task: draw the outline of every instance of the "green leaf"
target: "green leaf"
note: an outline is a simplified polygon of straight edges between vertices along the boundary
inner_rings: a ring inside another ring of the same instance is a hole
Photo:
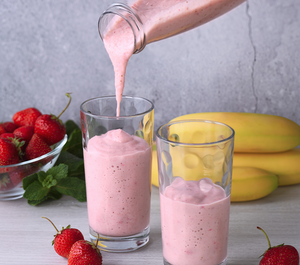
[[[63,178],[67,177],[68,173],[68,166],[64,164],[60,164],[58,165],[53,167],[49,169],[46,173],[47,175],[51,175],[58,181]],[[41,173],[40,171],[39,173]]]
[[[63,151],[67,151],[80,158],[83,158],[82,139],[82,134],[80,129],[75,129],[71,134],[63,148]]]
[[[71,177],[75,177],[85,180],[84,163],[83,159],[79,158],[76,156],[66,151],[62,151],[56,163],[57,164],[65,163],[68,167],[68,176]]]
[[[76,156],[72,154],[67,151],[62,151],[59,157],[56,162],[56,165],[58,165],[62,163],[68,166],[69,170],[74,171],[76,171],[80,166],[84,164],[83,159],[79,158]]]
[[[41,203],[45,201],[46,199],[47,201],[47,197],[42,198],[44,199],[38,200],[29,200],[28,201],[27,200],[28,204],[35,206],[36,206]]]
[[[33,174],[28,176],[24,178],[23,177],[22,183],[23,189],[26,190],[28,186],[34,182],[34,181],[38,181],[38,174],[36,173]]]
[[[45,187],[38,181],[35,181],[29,185],[25,191],[23,195],[23,197],[27,199],[28,200],[33,200],[37,201],[39,200],[43,200],[44,197],[48,194],[49,190],[49,188]]]
[[[76,199],[81,202],[85,202],[86,200],[86,194],[85,181],[79,179],[77,178],[67,177],[61,180],[60,180],[56,187],[57,191],[61,192],[60,193],[74,197]]]
[[[80,130],[79,126],[72,120],[67,120],[65,123],[66,132],[68,136],[68,138],[70,137],[72,132],[75,130],[79,129]]]
[[[62,194],[58,191],[57,191],[56,187],[52,187],[49,192],[47,196],[47,199],[51,199],[56,200],[60,199],[62,196]]]

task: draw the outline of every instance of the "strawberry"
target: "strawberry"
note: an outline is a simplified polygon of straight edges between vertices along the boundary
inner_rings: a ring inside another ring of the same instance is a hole
[[[64,137],[66,133],[66,129],[63,123],[59,118],[64,112],[68,107],[71,101],[71,98],[69,94],[65,94],[69,97],[69,101],[67,105],[63,111],[56,117],[55,115],[44,114],[39,117],[38,118],[35,123],[35,133],[39,135],[50,146],[62,140]]]
[[[0,172],[0,191],[4,191],[12,189],[14,187],[12,183],[9,178],[8,174],[1,174]]]
[[[52,150],[50,146],[45,143],[45,142],[39,135],[35,134],[32,137],[25,150],[25,158],[26,160],[30,160],[43,155],[50,152]]]
[[[65,126],[64,125],[60,119],[53,115],[44,114],[37,119],[35,126],[35,133],[37,134],[50,146],[58,142],[63,139],[66,132]]]
[[[11,182],[13,186],[15,186],[19,185],[22,181],[22,179],[26,177],[28,174],[28,172],[23,168],[17,168],[11,172],[9,172],[9,177]]]
[[[2,125],[1,123],[0,125],[0,135],[7,132],[6,130]]]
[[[14,130],[13,134],[19,138],[23,141],[25,141],[24,147],[25,146],[27,146],[32,137],[34,133],[34,126],[23,126],[19,127],[15,130]]]
[[[286,245],[282,244],[277,246],[271,247],[270,241],[266,233],[262,228],[258,227],[256,228],[260,230],[265,234],[265,235],[268,241],[269,247],[262,256],[264,257],[260,261],[259,265],[274,265],[278,264],[283,265],[299,265],[299,254],[297,250],[297,249],[290,245]]]
[[[1,138],[0,139],[0,166],[6,165],[10,165],[19,163],[20,161],[17,147],[7,139]]]
[[[96,245],[86,240],[80,240],[76,242],[75,242],[72,247],[70,251],[70,254],[68,260],[68,265],[91,265],[89,264],[98,265],[102,265],[102,256],[99,249],[97,248],[98,240],[97,241]]]
[[[5,132],[11,133],[16,129],[18,128],[18,125],[14,124],[16,123],[10,122],[4,122],[3,124],[2,122],[2,127],[5,127],[3,128],[7,131]]]
[[[5,132],[7,133],[2,133],[0,136],[2,138],[4,138],[10,140],[10,141],[15,138],[15,135],[12,133]]]
[[[34,108],[29,108],[22,110],[14,114],[12,120],[13,118],[13,122],[18,126],[34,126],[35,122],[38,117],[42,115],[42,114],[38,109]]]
[[[64,227],[59,231],[56,227],[51,220],[46,217],[41,217],[47,219],[53,226],[57,232],[57,234],[53,237],[55,237],[52,243],[57,254],[63,257],[68,258],[70,253],[71,248],[74,243],[80,240],[84,240],[84,238],[82,234],[79,230],[74,228],[70,228],[70,225],[65,228]]]

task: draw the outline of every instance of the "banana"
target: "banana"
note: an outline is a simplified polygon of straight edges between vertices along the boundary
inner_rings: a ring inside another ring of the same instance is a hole
[[[295,148],[288,151],[277,153],[268,153],[264,154],[260,153],[234,153],[233,160],[233,167],[253,167],[260,168],[278,175],[279,181],[279,186],[290,185],[300,183],[300,148]]]
[[[293,174],[278,175],[279,185],[280,186],[284,186],[298,184],[300,183],[300,172]]]
[[[258,199],[266,196],[276,189],[278,186],[278,179],[276,175],[261,169],[250,167],[233,167],[232,174],[232,180],[231,201],[234,202],[248,201]],[[157,187],[159,187],[159,181],[157,159],[157,151],[155,147],[152,153],[152,184]]]
[[[268,153],[287,151],[300,145],[300,126],[296,123],[286,118],[279,116],[265,114],[251,113],[227,112],[208,112],[206,113],[196,113],[180,116],[172,120],[173,121],[179,120],[198,119],[211,120],[227,124],[235,130],[235,146],[234,148],[235,152]],[[186,131],[194,130],[196,134],[198,129],[193,126],[189,127],[187,125]]]
[[[159,183],[158,168],[157,153],[156,146],[157,145],[153,144],[152,157],[152,169],[151,174],[152,180],[152,184],[156,186],[157,187],[159,187]]]
[[[278,186],[278,179],[276,175],[261,169],[252,167],[233,167],[232,174],[232,181],[231,202],[238,202],[249,201],[259,199],[264,197],[268,195],[274,191]]]

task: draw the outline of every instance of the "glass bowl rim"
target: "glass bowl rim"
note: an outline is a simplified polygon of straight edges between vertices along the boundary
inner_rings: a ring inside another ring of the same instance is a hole
[[[8,165],[4,165],[0,166],[0,170],[2,168],[10,168],[27,165],[32,163],[37,162],[43,159],[55,154],[58,150],[62,149],[66,142],[68,137],[66,133],[64,137],[62,140],[55,144],[53,145],[56,145],[54,149],[51,151],[43,155],[33,159],[20,162],[20,163]]]

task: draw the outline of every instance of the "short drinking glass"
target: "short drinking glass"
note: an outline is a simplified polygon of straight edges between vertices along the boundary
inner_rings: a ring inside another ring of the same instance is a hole
[[[232,164],[234,137],[234,130],[225,124],[203,120],[174,120],[162,126],[157,130],[156,135],[158,162],[162,236],[164,265],[226,265],[229,222]]]

